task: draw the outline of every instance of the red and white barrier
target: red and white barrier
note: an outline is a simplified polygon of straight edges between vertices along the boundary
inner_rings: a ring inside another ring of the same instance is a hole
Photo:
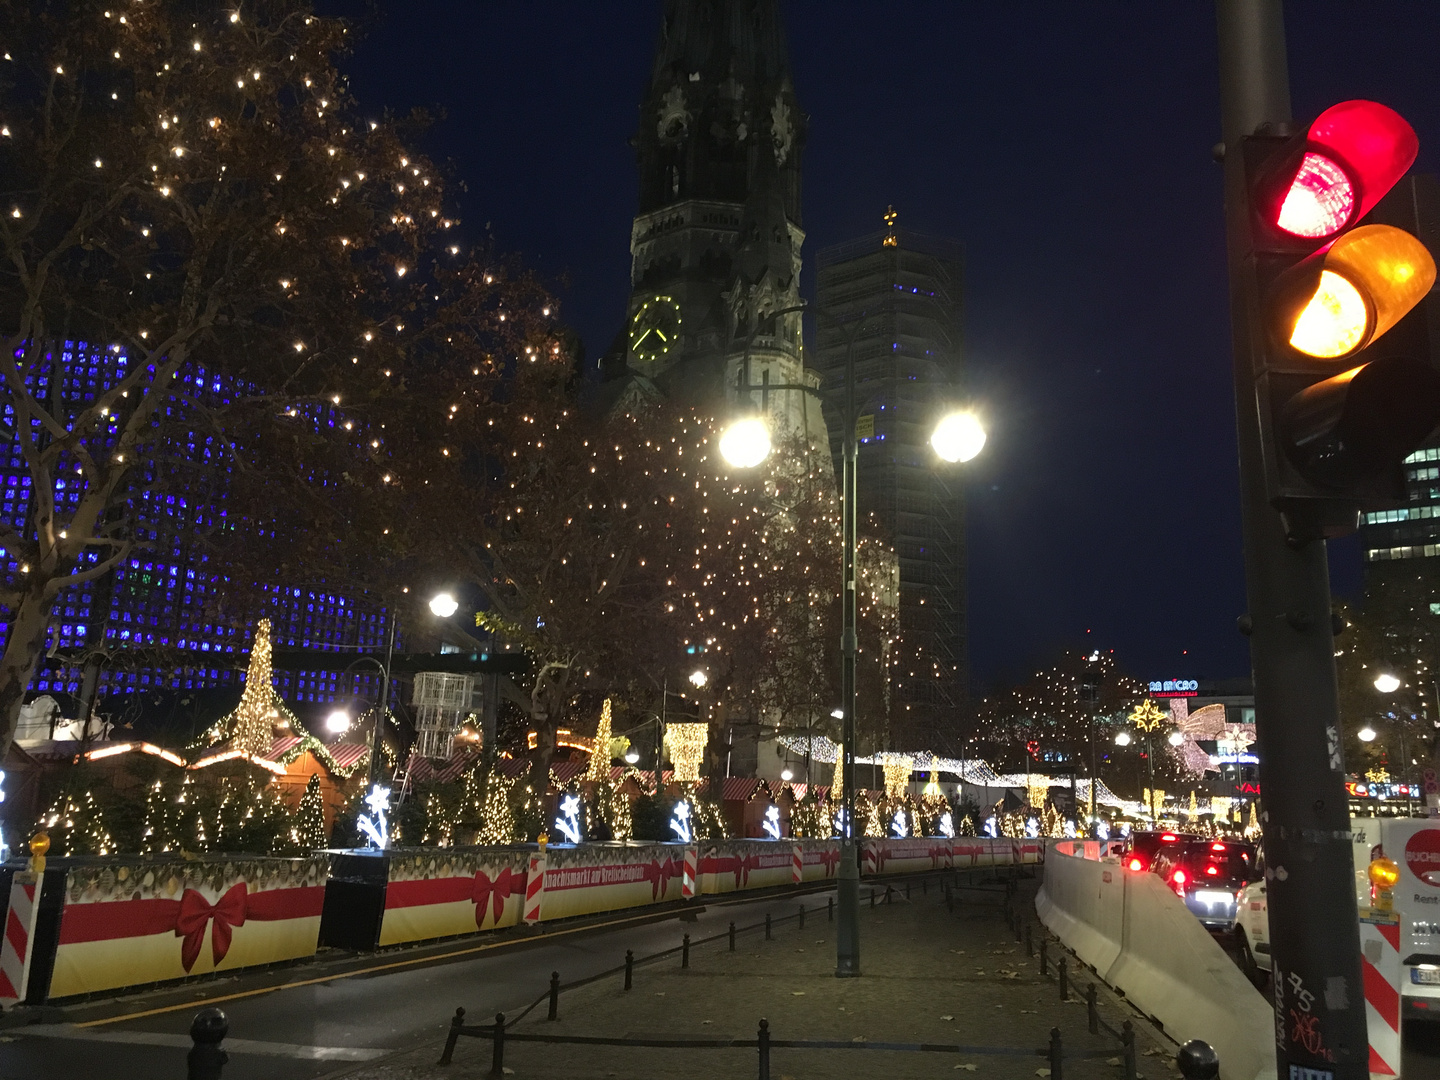
[[[53,973],[48,992],[50,1000],[101,991],[271,963],[315,954],[325,894],[327,859],[323,855],[304,858],[210,858],[195,861],[151,862],[136,859],[69,868]]]
[[[801,884],[804,879],[804,858],[802,844],[792,841],[791,847],[792,853],[792,865],[791,884]]]
[[[40,886],[37,876],[26,872],[17,872],[12,879],[3,943],[0,943],[0,1004],[7,1007],[23,1000],[27,992],[32,951],[31,947],[38,915]]]
[[[690,844],[685,846],[682,880],[682,898],[687,899],[694,898],[699,892],[698,845]]]
[[[1369,1070],[1372,1077],[1393,1077],[1400,1075],[1401,1053],[1401,979],[1403,972],[1400,953],[1400,922],[1398,913],[1366,909],[1360,909],[1360,935],[1369,1051]]]
[[[529,855],[523,912],[523,920],[525,924],[533,924],[540,921],[544,896],[544,884],[547,860],[545,853],[538,853]]]
[[[378,942],[381,946],[426,940],[515,925],[520,921],[526,893],[527,859],[525,852],[439,849],[390,856],[383,914]]]

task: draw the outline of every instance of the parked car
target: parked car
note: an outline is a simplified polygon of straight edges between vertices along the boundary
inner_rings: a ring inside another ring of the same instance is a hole
[[[1193,840],[1182,843],[1161,845],[1151,867],[1180,897],[1206,928],[1228,930],[1235,924],[1239,897],[1245,888],[1258,877],[1256,848],[1252,844],[1228,840]]]
[[[1263,989],[1269,977],[1272,965],[1268,921],[1267,890],[1264,875],[1264,852],[1257,851],[1254,879],[1241,890],[1237,898],[1236,912],[1232,927],[1235,942],[1239,951],[1242,970],[1257,988]]]
[[[1143,831],[1132,833],[1122,856],[1122,864],[1131,871],[1144,872],[1151,869],[1157,855],[1163,849],[1201,839],[1197,835],[1171,831]]]

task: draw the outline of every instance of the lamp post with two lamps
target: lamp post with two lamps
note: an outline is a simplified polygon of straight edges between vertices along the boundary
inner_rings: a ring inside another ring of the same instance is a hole
[[[857,977],[860,973],[858,918],[859,872],[854,823],[854,777],[858,592],[856,576],[857,492],[858,459],[855,346],[859,331],[875,324],[864,315],[845,322],[816,307],[804,304],[787,307],[768,314],[766,320],[806,309],[844,330],[846,340],[845,371],[844,445],[842,483],[842,752],[843,803],[840,868],[838,876],[837,977]],[[763,414],[738,418],[724,432],[718,445],[723,459],[735,469],[758,467],[769,455],[771,447],[770,431]],[[985,431],[975,414],[964,410],[943,417],[934,430],[930,442],[939,458],[951,463],[969,461],[979,454],[985,443]],[[794,390],[819,395],[815,388],[805,385],[751,385],[749,381],[749,353],[759,323],[747,339],[737,390],[749,401],[756,392],[762,393],[762,411],[771,391]]]
[[[1158,708],[1147,698],[1129,714],[1128,718],[1145,737],[1146,755],[1149,772],[1149,804],[1152,828],[1156,825],[1158,816],[1155,798],[1154,778],[1153,735],[1168,715]],[[1123,729],[1114,736],[1115,744],[1122,747],[1129,746],[1133,740],[1128,730]],[[1179,747],[1184,741],[1184,734],[1177,730],[1170,733],[1167,740],[1171,746]]]

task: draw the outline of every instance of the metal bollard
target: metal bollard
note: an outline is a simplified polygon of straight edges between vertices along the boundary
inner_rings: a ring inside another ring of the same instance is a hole
[[[770,1035],[768,1021],[763,1018],[759,1022],[757,1038],[759,1057],[759,1080],[770,1080]]]
[[[1088,1016],[1088,1029],[1090,1034],[1099,1034],[1099,1022],[1097,1004],[1097,985],[1092,982],[1088,987],[1086,995]]]
[[[888,883],[886,886],[884,902],[888,905],[892,903],[893,893],[893,889]]]
[[[876,891],[872,888],[869,899],[871,904],[869,905],[872,909],[875,907],[876,899]]]
[[[229,1057],[220,1045],[228,1032],[228,1019],[222,1010],[213,1007],[201,1010],[194,1016],[190,1029],[190,1034],[193,1044],[187,1058],[187,1080],[220,1080],[223,1068]]]
[[[928,895],[928,878],[924,878],[926,879],[922,879],[922,895]]]
[[[953,914],[954,909],[953,898],[953,892],[948,882],[945,891],[945,899],[947,910],[947,912]]]
[[[1027,923],[1025,930],[1025,944],[1027,957],[1034,957],[1034,949],[1032,933],[1032,926]]]
[[[1048,977],[1048,938],[1042,938],[1040,945],[1040,972],[1043,977]]]
[[[688,969],[690,965],[690,951],[691,941],[689,933],[685,933],[682,942],[681,965],[682,969]]]
[[[560,988],[560,980],[558,971],[554,971],[551,976],[549,998],[548,1021],[554,1021],[558,1020],[558,1007]]]
[[[729,934],[729,951],[733,953],[735,951],[736,939],[736,925],[732,920],[729,924],[728,936]]]
[[[1137,1080],[1137,1069],[1135,1039],[1133,1025],[1130,1020],[1125,1020],[1122,1026],[1122,1036],[1124,1071],[1124,1080]]]
[[[834,897],[827,898],[827,922],[833,922],[834,918]]]
[[[911,897],[911,884],[907,879],[905,890],[905,896],[908,901]]]
[[[1060,1030],[1052,1027],[1049,1049],[1050,1073],[1051,1080],[1062,1080],[1063,1059],[1061,1035]]]
[[[1014,928],[1015,941],[1018,943],[1022,940],[1022,927],[1024,920],[1021,914],[1017,911]]]
[[[464,1008],[457,1008],[455,1015],[452,1019],[445,1046],[438,1064],[447,1065],[451,1063],[453,1052],[459,1037],[465,1013]]]
[[[803,904],[798,907],[798,928],[803,929],[805,925],[805,909]]]
[[[1176,1056],[1177,1065],[1185,1080],[1215,1080],[1219,1072],[1219,1063],[1218,1056],[1213,1048],[1203,1040],[1193,1039],[1182,1045]]]
[[[1069,1000],[1068,972],[1068,958],[1062,955],[1058,962],[1058,983],[1060,1000],[1065,1001]]]
[[[771,914],[767,913],[766,912],[764,925],[765,933],[765,940],[772,940]]]
[[[633,965],[634,957],[633,950],[627,950],[625,959],[624,978],[624,990],[628,991],[632,989],[633,969]]]
[[[497,1013],[495,1019],[492,1055],[492,1068],[489,1076],[498,1080],[503,1080],[504,1068],[505,1017],[503,1013]]]

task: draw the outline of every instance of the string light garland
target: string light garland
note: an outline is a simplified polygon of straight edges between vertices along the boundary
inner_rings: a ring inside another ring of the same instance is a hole
[[[241,699],[235,710],[218,721],[214,728],[212,741],[232,740],[234,747],[255,758],[264,754],[271,748],[277,723],[297,728],[299,723],[273,688],[272,681],[271,623],[267,618],[257,622]]]
[[[705,723],[672,723],[667,726],[664,737],[664,746],[673,766],[675,780],[682,784],[693,784],[699,781],[699,771],[709,739],[709,725]]]

